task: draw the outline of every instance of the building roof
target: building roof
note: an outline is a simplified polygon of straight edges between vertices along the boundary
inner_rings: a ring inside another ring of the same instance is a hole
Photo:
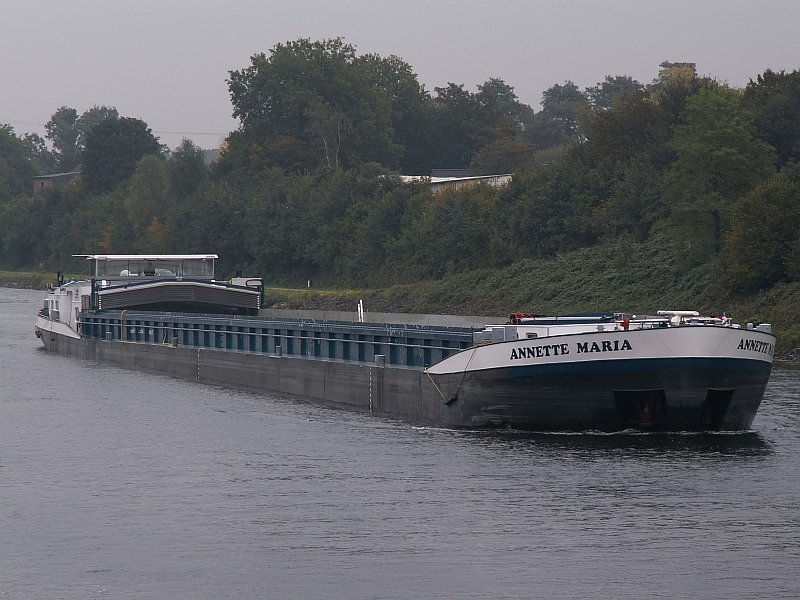
[[[481,180],[493,179],[498,178],[510,177],[514,174],[498,174],[494,175],[473,176],[465,177],[457,177],[451,176],[447,177],[421,176],[416,176],[402,175],[401,178],[405,183],[416,182],[428,182],[432,184],[451,182],[472,181],[478,182]]]
[[[69,182],[77,176],[81,175],[81,171],[71,171],[73,172],[68,172],[49,174],[42,175],[33,177],[34,180],[52,180],[60,183],[65,182]]]

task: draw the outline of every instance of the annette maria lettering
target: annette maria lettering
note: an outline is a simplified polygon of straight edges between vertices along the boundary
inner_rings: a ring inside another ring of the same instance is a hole
[[[510,358],[510,360],[517,360],[529,358],[540,358],[544,357],[566,355],[570,354],[570,348],[568,343],[531,346],[519,348],[512,348]],[[632,346],[627,339],[610,341],[608,340],[597,342],[577,342],[576,347],[576,353],[616,352],[632,350]]]

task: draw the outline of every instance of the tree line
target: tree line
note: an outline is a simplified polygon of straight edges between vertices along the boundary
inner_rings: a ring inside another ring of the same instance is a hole
[[[311,279],[333,285],[376,286],[512,265],[522,259],[547,257],[620,240],[670,247],[685,266],[714,265],[708,287],[745,295],[800,278],[800,72],[763,72],[740,90],[698,73],[694,64],[663,62],[653,82],[643,84],[623,75],[609,76],[583,91],[569,80],[545,90],[539,111],[519,101],[512,86],[496,77],[472,90],[453,82],[428,92],[408,64],[398,57],[359,53],[339,38],[321,41],[301,40],[280,44],[229,74],[228,84],[234,115],[241,125],[228,137],[216,163],[207,166],[200,148],[186,140],[172,152],[163,147],[142,120],[120,116],[113,107],[95,107],[80,115],[68,106],[58,109],[46,126],[46,141],[34,135],[17,136],[10,126],[0,126],[0,260],[6,267],[64,268],[73,254],[97,252],[218,252],[222,268],[263,275],[273,282],[296,283]],[[503,188],[481,186],[433,194],[425,183],[405,184],[399,174],[428,174],[432,168],[468,168],[472,174],[515,173],[511,184]],[[80,168],[83,174],[76,185],[32,195],[31,179],[36,174]]]

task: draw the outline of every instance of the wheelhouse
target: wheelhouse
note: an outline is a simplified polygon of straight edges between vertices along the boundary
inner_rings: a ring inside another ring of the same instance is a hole
[[[86,255],[90,268],[90,276],[97,279],[114,280],[146,279],[159,278],[187,278],[197,280],[214,280],[215,260],[219,257],[214,254],[197,255]]]

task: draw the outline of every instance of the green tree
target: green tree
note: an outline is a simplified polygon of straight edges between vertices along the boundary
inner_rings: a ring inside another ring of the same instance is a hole
[[[356,58],[357,65],[364,73],[365,78],[391,103],[391,121],[394,134],[394,142],[399,148],[399,167],[402,172],[408,174],[427,174],[434,165],[435,158],[432,152],[433,142],[433,120],[434,116],[432,98],[419,82],[411,66],[400,58],[392,55],[384,58],[376,54],[368,54]]]
[[[528,167],[533,163],[534,147],[523,139],[526,121],[530,120],[534,112],[526,105],[519,103],[512,87],[500,79],[493,78],[478,87],[479,91],[476,96],[481,108],[480,148],[472,155],[470,162],[470,173],[480,174],[512,173]]]
[[[57,161],[59,170],[63,172],[70,172],[78,166],[80,159],[77,142],[79,136],[77,111],[73,108],[62,106],[54,113],[46,124],[46,136],[50,141],[53,147],[53,153]]]
[[[662,199],[663,175],[652,164],[647,156],[634,156],[626,163],[618,163],[613,172],[614,177],[609,194],[604,201],[595,207],[592,214],[595,229],[603,239],[615,240],[623,236],[631,236],[634,240],[642,242],[647,239],[655,225],[669,213]]]
[[[532,145],[523,141],[510,138],[500,138],[488,144],[479,150],[472,156],[469,166],[470,172],[475,175],[484,175],[513,173],[521,171],[532,166],[535,159],[535,150]]]
[[[669,116],[669,124],[679,124],[683,122],[688,99],[705,87],[717,85],[711,78],[698,76],[695,63],[683,62],[672,62],[666,61],[661,63],[658,77],[649,85],[648,89],[662,108]]]
[[[347,234],[340,252],[333,253],[336,258],[336,271],[342,279],[363,286],[368,280],[371,287],[376,284],[391,285],[397,282],[397,267],[406,257],[398,257],[392,251],[392,243],[401,235],[403,218],[408,208],[409,200],[413,192],[411,187],[384,179],[380,184],[385,187],[380,192],[367,197],[356,197],[346,211]]]
[[[77,121],[77,128],[78,132],[77,143],[77,147],[79,154],[83,152],[85,148],[86,140],[88,134],[98,124],[108,119],[115,120],[119,118],[118,110],[114,107],[102,106],[95,105],[81,114]]]
[[[164,160],[159,155],[144,155],[138,162],[130,181],[130,185],[124,196],[124,204],[128,219],[138,239],[146,238],[147,229],[154,220],[163,221],[168,202],[168,195],[170,179],[169,172]],[[142,247],[142,251],[149,252],[148,247]]]
[[[669,116],[648,92],[641,91],[618,93],[611,108],[601,109],[585,107],[580,114],[581,128],[586,137],[586,142],[595,159],[606,164],[609,169],[615,162],[628,162],[633,156],[646,155],[656,164],[666,165],[671,155],[666,146],[670,136]]]
[[[670,135],[669,116],[649,92],[639,90],[634,92],[622,91],[616,95],[610,108],[584,107],[581,111],[581,128],[587,138],[583,148],[592,159],[593,170],[603,176],[608,194],[600,199],[592,211],[594,230],[603,240],[614,240],[627,235],[639,242],[649,238],[653,229],[668,213],[663,197],[663,170],[673,158],[673,152],[667,145]]]
[[[11,126],[0,124],[0,202],[7,200],[13,196],[30,192],[32,185],[32,179],[38,172],[34,157],[29,144],[25,140],[18,138]]]
[[[63,172],[73,171],[80,164],[85,145],[87,135],[92,128],[102,121],[108,119],[117,119],[119,116],[116,108],[104,106],[94,106],[83,113],[79,116],[77,110],[73,108],[62,106],[54,113],[46,124],[46,136],[53,146],[53,154],[58,164],[58,169]]]
[[[546,90],[543,94],[541,104],[542,110],[532,115],[526,127],[526,139],[538,149],[547,149],[569,141],[579,139],[578,118],[579,108],[587,103],[587,96],[571,81],[566,81],[563,85],[557,84]]]
[[[455,190],[447,190],[433,194],[424,189],[410,199],[404,225],[396,240],[390,240],[387,246],[395,260],[395,267],[398,277],[411,278],[436,278],[464,271],[486,267],[491,264],[492,255],[486,250],[490,247],[493,231],[491,224],[496,211],[499,194],[498,189],[483,185],[478,187]]]
[[[747,192],[774,172],[776,156],[774,148],[760,139],[751,115],[742,105],[740,92],[718,85],[705,88],[688,100],[685,124],[676,126],[670,145],[677,153],[677,160],[672,165],[670,181],[679,193],[699,195],[717,195],[729,202]]]
[[[529,107],[519,102],[513,87],[501,79],[497,78],[492,78],[483,84],[478,86],[476,97],[481,107],[481,119],[484,130],[484,143],[490,143],[498,138],[516,138],[524,129],[524,123],[534,113]]]
[[[170,190],[172,195],[181,200],[186,199],[208,180],[209,174],[209,169],[205,162],[204,151],[190,140],[184,139],[178,147],[170,153],[167,162],[170,178]]]
[[[58,190],[45,190],[34,195],[18,196],[5,203],[0,203],[0,222],[4,223],[0,231],[0,244],[3,262],[14,268],[25,267],[41,268],[54,262],[53,258],[59,256],[62,226],[75,206],[65,201],[66,195]]]
[[[533,113],[529,106],[519,103],[512,87],[499,78],[493,78],[478,86],[478,93],[473,94],[460,85],[449,83],[446,87],[434,88],[437,94],[434,98],[437,166],[455,168],[473,167],[479,170],[494,169],[493,165],[505,162],[504,173],[528,161],[526,157],[521,159],[520,154],[532,151],[532,146],[522,139],[526,123]]]
[[[592,87],[587,88],[585,94],[594,108],[607,110],[611,108],[616,98],[623,93],[631,95],[644,91],[644,86],[639,82],[628,76],[606,76],[603,81]]]
[[[368,75],[375,71],[357,59],[354,47],[338,38],[315,42],[305,39],[276,45],[268,55],[259,54],[252,56],[250,67],[230,72],[229,87],[235,117],[241,121],[240,135],[229,138],[229,151],[223,156],[223,160],[246,158],[255,170],[278,166],[287,168],[282,155],[286,148],[294,159],[301,158],[300,170],[313,170],[319,168],[347,168],[370,161],[377,161],[388,166],[397,167],[400,150],[393,138],[391,99]],[[244,145],[244,152],[230,146]]]
[[[57,168],[57,162],[52,152],[47,147],[45,140],[35,133],[23,135],[22,140],[27,147],[30,154],[36,165],[39,172],[44,174],[49,173],[54,173]]]
[[[800,169],[795,165],[791,165],[778,174],[738,200],[732,210],[731,227],[725,239],[723,270],[719,278],[725,288],[740,292],[751,292],[767,288],[781,281],[800,280],[800,204],[797,200],[800,196]]]
[[[35,253],[35,244],[36,236],[39,232],[34,230],[35,221],[32,217],[33,209],[33,199],[20,196],[13,198],[3,198],[4,202],[0,202],[0,222],[4,223],[0,234],[0,258],[3,264],[11,268],[16,268],[28,264]],[[3,182],[2,177],[3,162],[0,158],[0,186]]]
[[[89,190],[95,192],[101,192],[110,190],[123,181],[127,180],[135,171],[137,162],[144,156],[151,154],[160,154],[161,146],[146,123],[138,119],[124,117],[119,119],[107,119],[99,123],[88,132],[86,139],[86,147],[83,154],[84,166],[84,177]]]
[[[745,105],[753,112],[756,126],[763,138],[777,150],[779,165],[783,165],[792,160],[800,159],[800,71],[784,72],[776,73],[768,69],[754,81],[750,81],[746,87],[743,99]]]
[[[326,172],[318,174],[310,181],[307,196],[311,199],[302,222],[306,228],[302,235],[308,240],[304,245],[308,253],[305,257],[315,277],[336,278],[342,281],[351,282],[370,273],[376,273],[384,258],[384,238],[394,235],[397,226],[389,219],[383,220],[378,230],[370,232],[367,223],[376,219],[377,215],[387,216],[387,195],[404,186],[386,168],[376,164],[369,164],[347,172]]]
[[[728,212],[734,201],[768,178],[774,171],[776,156],[774,149],[759,138],[750,113],[743,108],[740,93],[720,85],[706,86],[687,100],[685,123],[677,126],[670,144],[677,154],[677,158],[668,171],[665,192],[672,213],[676,234],[684,238],[687,249],[701,261],[718,250]]]
[[[134,230],[129,221],[127,212],[124,208],[124,198],[120,189],[104,193],[96,193],[86,196],[79,206],[77,210],[72,213],[69,220],[71,231],[68,235],[76,240],[75,245],[79,252],[92,253],[133,253],[137,250]]]
[[[436,108],[435,119],[437,149],[436,152],[438,168],[466,168],[473,154],[482,144],[482,109],[480,101],[476,96],[464,88],[463,84],[448,83],[447,87],[438,87],[434,89],[436,93],[434,104]]]

